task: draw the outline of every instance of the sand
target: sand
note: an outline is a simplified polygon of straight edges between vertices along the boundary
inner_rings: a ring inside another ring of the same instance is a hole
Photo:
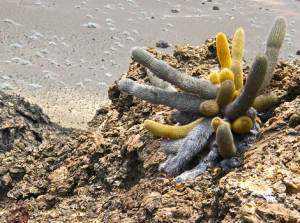
[[[10,94],[19,94],[30,102],[40,105],[51,120],[64,126],[85,129],[89,128],[87,124],[93,117],[97,109],[110,103],[107,94],[108,87],[123,73],[127,71],[131,60],[130,49],[135,46],[154,46],[158,40],[164,40],[172,45],[168,48],[160,50],[171,55],[176,45],[182,45],[188,43],[195,45],[202,45],[206,38],[214,36],[219,32],[223,32],[228,36],[233,35],[236,29],[240,27],[244,29],[246,37],[245,46],[245,59],[249,65],[257,53],[264,52],[266,37],[275,17],[281,15],[287,18],[287,35],[281,50],[279,60],[291,61],[300,58],[296,53],[300,48],[300,42],[299,35],[300,1],[292,0],[270,1],[253,0],[247,1],[208,1],[176,0],[172,1],[162,0],[119,0],[89,0],[84,1],[74,0],[42,0],[38,1],[22,0],[0,0],[0,28],[1,33],[0,62],[0,85],[3,91]],[[220,10],[213,10],[213,6],[218,6]],[[171,11],[176,8],[177,14]]]

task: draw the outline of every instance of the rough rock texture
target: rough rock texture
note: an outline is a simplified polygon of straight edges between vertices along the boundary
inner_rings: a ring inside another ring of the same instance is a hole
[[[0,179],[0,188],[3,192],[0,201],[0,222],[17,206],[17,200],[26,200],[29,207],[30,220],[34,222],[60,221],[67,222],[151,222],[300,222],[300,216],[300,98],[300,62],[296,60],[292,63],[279,62],[270,87],[278,94],[280,99],[271,117],[267,120],[260,120],[263,126],[258,135],[258,141],[244,155],[244,163],[240,168],[222,169],[210,165],[207,171],[193,181],[186,181],[176,185],[175,178],[158,172],[158,165],[167,159],[160,146],[160,138],[150,134],[143,127],[144,120],[149,118],[164,123],[172,124],[170,117],[171,109],[161,105],[154,105],[120,92],[117,88],[118,79],[109,89],[109,96],[112,101],[112,105],[98,109],[87,131],[75,130],[69,136],[65,136],[62,129],[53,130],[49,134],[48,129],[53,127],[37,109],[30,115],[16,115],[16,118],[23,117],[22,121],[9,122],[9,129],[18,130],[16,135],[2,133],[2,141],[9,141],[9,147],[4,146],[1,152]],[[205,45],[197,47],[189,45],[177,46],[173,56],[164,55],[152,48],[147,49],[154,55],[187,74],[207,78],[210,70],[219,66],[216,59],[214,38],[209,38]],[[128,77],[142,83],[149,83],[145,68],[133,61],[129,67],[129,71],[123,74],[120,79]],[[28,136],[37,137],[29,127],[35,130],[39,129],[45,137],[29,141]],[[1,109],[9,110],[10,103],[17,105],[2,96]],[[7,123],[12,117],[8,116],[2,119],[2,123]],[[28,105],[27,112],[37,107]],[[199,159],[194,159],[191,163],[192,168]],[[19,128],[23,122],[27,123],[26,128]],[[246,64],[244,68],[245,74],[250,70]],[[208,151],[203,151],[198,157],[206,155]],[[18,129],[24,129],[23,134]],[[20,148],[19,141],[23,143]]]

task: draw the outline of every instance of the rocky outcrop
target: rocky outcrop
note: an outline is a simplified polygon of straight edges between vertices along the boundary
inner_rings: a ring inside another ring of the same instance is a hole
[[[3,192],[0,202],[1,212],[0,221],[4,221],[10,210],[16,207],[16,200],[26,200],[29,208],[30,220],[37,222],[55,221],[82,222],[92,222],[96,220],[103,222],[265,222],[300,222],[300,159],[300,132],[300,98],[299,94],[300,76],[300,62],[296,60],[292,63],[279,62],[270,86],[279,96],[279,101],[270,118],[257,120],[262,126],[256,143],[244,153],[243,164],[240,168],[223,169],[210,165],[207,171],[192,181],[185,181],[177,185],[174,178],[159,172],[158,165],[167,159],[160,146],[161,138],[152,135],[143,128],[143,120],[151,118],[162,123],[173,124],[170,117],[171,109],[161,105],[154,105],[120,92],[117,87],[118,80],[127,77],[145,84],[149,83],[145,68],[134,61],[130,64],[128,72],[123,74],[109,89],[109,96],[112,102],[110,106],[100,108],[90,122],[88,131],[75,130],[67,136],[67,131],[51,124],[39,110],[34,110],[30,116],[12,109],[10,113],[16,112],[15,122],[10,121],[9,129],[19,130],[18,137],[10,132],[10,139],[3,132],[1,137],[11,145],[1,152],[0,179],[0,187]],[[173,56],[163,55],[154,49],[149,49],[152,54],[185,73],[207,79],[211,68],[218,67],[215,55],[215,43],[213,39],[208,39],[205,45],[197,47],[189,45],[177,46]],[[18,103],[7,98],[2,100],[2,109],[16,108]],[[209,151],[202,151],[190,164],[189,169],[196,165],[201,157],[206,156]],[[248,73],[249,67],[244,65],[244,72]],[[35,129],[40,129],[41,134],[34,134]],[[1,121],[7,124],[10,116]],[[44,136],[39,138],[30,138],[38,135]],[[27,112],[33,107],[28,104]],[[28,138],[36,141],[23,141]],[[28,126],[34,126],[32,132]],[[21,123],[20,116],[26,125]]]

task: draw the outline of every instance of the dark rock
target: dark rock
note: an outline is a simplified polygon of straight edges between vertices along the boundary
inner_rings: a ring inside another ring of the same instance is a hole
[[[162,40],[160,40],[156,43],[156,47],[162,48],[166,48],[170,46],[169,45],[166,41]]]
[[[173,13],[179,13],[180,11],[180,9],[177,9],[175,8],[170,11]]]

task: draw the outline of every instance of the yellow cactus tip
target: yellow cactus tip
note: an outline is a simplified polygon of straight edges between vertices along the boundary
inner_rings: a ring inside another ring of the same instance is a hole
[[[219,74],[216,72],[212,71],[210,74],[209,79],[212,84],[219,84],[220,82]]]
[[[223,34],[225,33],[218,33],[216,37],[216,44],[218,57],[220,64],[222,68],[226,68],[230,69],[231,65],[231,58],[230,54],[229,45],[226,36]]]
[[[242,28],[238,28],[235,33],[233,38],[232,49],[232,61],[240,61],[238,62],[242,63],[242,61],[244,50],[244,42],[245,36],[244,32]]]
[[[233,131],[239,134],[244,134],[250,132],[253,126],[253,123],[250,117],[246,116],[242,116],[233,121],[232,127]]]
[[[219,77],[220,75],[220,83],[222,83],[224,81],[229,79],[230,80],[234,81],[234,76],[233,72],[229,69],[227,68],[223,68],[221,71]]]
[[[216,117],[214,118],[213,118],[211,122],[211,126],[216,133],[217,131],[217,129],[220,124],[226,124],[230,127],[228,128],[231,128],[231,123],[223,120],[224,119],[218,118],[220,117]]]
[[[240,93],[240,90],[235,90],[233,96],[233,100],[235,100]]]

